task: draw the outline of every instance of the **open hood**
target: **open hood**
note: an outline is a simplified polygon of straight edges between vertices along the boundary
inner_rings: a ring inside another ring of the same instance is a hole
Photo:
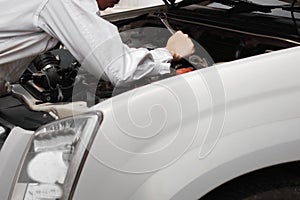
[[[281,9],[287,11],[300,12],[300,8],[299,5],[295,5],[293,4],[298,4],[297,1],[289,0],[274,0],[274,2],[265,0],[211,0],[176,0],[163,0],[163,1],[166,5],[169,8],[173,8],[186,6],[194,4],[200,4],[205,5],[209,4],[213,2],[223,4],[221,5],[229,6],[231,7],[230,11],[232,12],[241,13],[252,12],[256,11],[266,13],[270,13],[275,9]]]

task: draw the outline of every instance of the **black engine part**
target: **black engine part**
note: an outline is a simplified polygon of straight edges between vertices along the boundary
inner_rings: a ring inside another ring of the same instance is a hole
[[[53,103],[60,102],[66,102],[71,98],[73,89],[80,64],[74,60],[69,63],[61,63],[59,57],[62,56],[66,57],[70,57],[67,52],[63,50],[52,52],[48,52],[38,55],[34,60],[27,73],[23,75],[21,83],[34,97],[44,102],[49,102]]]

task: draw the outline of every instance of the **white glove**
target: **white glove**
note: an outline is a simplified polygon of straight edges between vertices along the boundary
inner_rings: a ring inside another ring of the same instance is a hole
[[[195,52],[194,45],[192,41],[188,36],[187,34],[183,34],[181,31],[177,31],[176,33],[169,38],[167,43],[166,48],[170,53],[173,57],[174,60],[179,60],[184,57],[190,56],[191,55]]]

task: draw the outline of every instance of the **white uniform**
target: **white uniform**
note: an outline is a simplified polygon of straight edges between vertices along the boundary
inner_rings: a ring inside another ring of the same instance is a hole
[[[117,28],[113,25],[98,16],[98,8],[96,0],[32,0],[28,1],[18,0],[0,0],[0,82],[7,81],[13,82],[17,81],[26,68],[36,55],[52,48],[60,41],[87,70],[98,76],[103,75],[108,78],[112,83],[117,84],[134,80],[147,76],[168,73],[172,57],[166,49],[162,48],[151,51],[144,49],[132,49],[122,43]]]

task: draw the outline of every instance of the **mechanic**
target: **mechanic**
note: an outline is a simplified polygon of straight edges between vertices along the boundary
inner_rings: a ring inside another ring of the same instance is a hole
[[[120,0],[32,0],[28,1],[16,0],[2,0],[0,6],[0,95],[6,92],[5,84],[16,82],[35,57],[37,55],[53,48],[60,41],[82,65],[87,71],[105,79],[109,79],[114,84],[120,84],[149,76],[156,75],[165,74],[170,72],[170,60],[177,59],[192,54],[194,50],[194,45],[187,35],[179,31],[170,37],[165,48],[159,48],[150,51],[144,48],[134,49],[122,43],[117,27],[105,20],[99,16],[99,9],[103,10],[109,7],[113,7]]]

